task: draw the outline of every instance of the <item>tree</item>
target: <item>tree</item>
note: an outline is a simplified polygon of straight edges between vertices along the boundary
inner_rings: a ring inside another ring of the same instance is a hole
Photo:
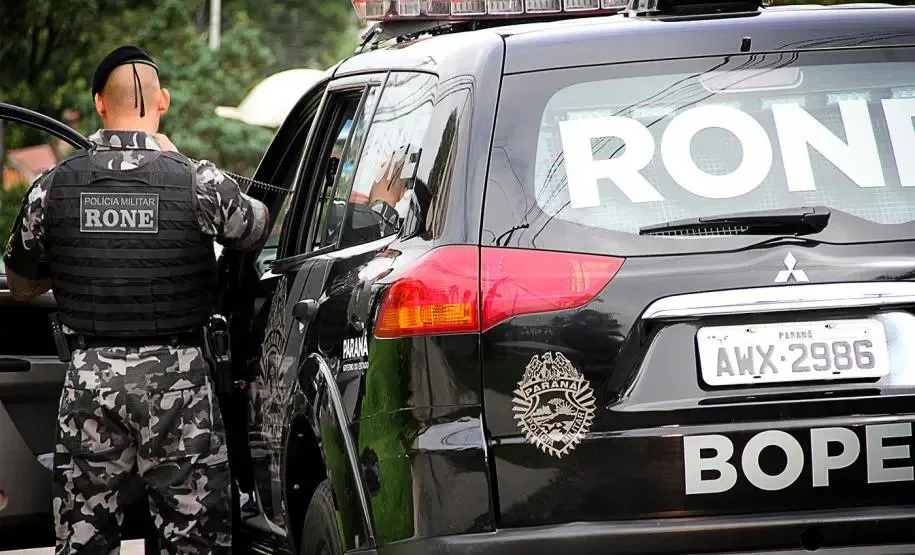
[[[64,110],[76,102],[81,93],[88,90],[92,62],[87,55],[98,41],[97,23],[120,12],[127,6],[153,6],[155,0],[30,0],[16,3],[15,9],[0,9],[0,76],[0,97],[3,101],[25,106],[53,117],[60,117]],[[20,128],[7,136],[7,149],[46,142],[47,138]]]
[[[172,102],[171,109],[163,119],[161,131],[167,134],[184,154],[197,159],[205,158],[243,175],[252,173],[272,137],[272,131],[217,117],[214,110],[217,105],[234,105],[240,102],[253,86],[267,76],[276,59],[259,29],[243,11],[234,13],[222,35],[220,49],[215,52],[209,50],[206,36],[194,23],[194,14],[182,0],[163,0],[154,8],[139,8],[123,11],[119,18],[108,19],[103,26],[102,37],[113,37],[98,41],[93,58],[97,60],[120,43],[131,42],[143,46],[159,64],[161,84],[170,91]],[[90,132],[100,125],[92,104],[91,96],[87,90],[79,104],[81,112],[88,116],[81,126],[81,131]]]
[[[349,0],[273,0],[266,2],[259,0],[226,0],[225,7],[230,11],[245,11],[265,32],[271,48],[277,56],[275,71],[296,68],[306,68],[323,69],[332,65],[341,59],[352,55],[359,42],[358,29],[362,26]]]
[[[146,48],[161,66],[160,78],[172,97],[172,106],[162,123],[162,131],[169,135],[181,151],[193,158],[205,158],[244,176],[252,174],[273,135],[272,131],[215,116],[216,105],[237,105],[256,83],[277,70],[295,67],[323,68],[352,53],[357,36],[350,6],[337,0],[307,0],[306,5],[285,0],[228,0],[224,6],[220,51],[210,52],[207,42],[207,0],[192,4],[179,0],[31,0],[17,3],[16,9],[0,9],[0,90],[0,99],[60,119],[66,109],[77,108],[83,117],[78,129],[87,135],[100,126],[90,93],[91,77],[99,60],[119,44],[134,43]],[[0,193],[0,238],[4,243],[24,190],[24,184]],[[17,124],[4,128],[6,149],[47,143],[51,139],[45,134]]]
[[[0,9],[0,98],[60,118],[65,109],[77,107],[85,117],[79,129],[87,134],[99,126],[90,95],[90,80],[98,60],[117,45],[132,41],[148,50],[162,67],[161,77],[174,98],[171,111],[163,121],[163,129],[183,152],[194,158],[206,158],[244,175],[252,172],[268,144],[273,132],[215,116],[216,105],[237,105],[255,84],[275,71],[295,67],[323,68],[352,53],[357,37],[355,19],[350,4],[336,0],[257,0],[224,0],[220,51],[210,52],[207,43],[208,0],[191,3],[179,0],[31,0],[10,11]],[[47,142],[48,137],[15,129],[5,135],[8,149]]]

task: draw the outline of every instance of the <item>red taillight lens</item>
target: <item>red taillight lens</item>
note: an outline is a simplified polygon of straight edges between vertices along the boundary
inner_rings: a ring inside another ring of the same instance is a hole
[[[432,250],[421,258],[390,286],[382,302],[375,332],[375,337],[384,338],[484,331],[513,316],[581,307],[594,298],[610,281],[619,270],[625,260],[614,257],[544,251],[464,246],[446,246]],[[482,310],[478,301],[482,292]]]
[[[479,331],[478,273],[479,263],[479,248],[472,246],[448,246],[434,249],[420,258],[398,279],[391,285],[382,302],[375,332],[375,337],[384,338]]]
[[[483,248],[481,259],[481,290],[483,299],[482,318],[482,331],[486,330],[510,317],[525,314],[554,311],[579,307],[593,299],[610,281],[622,266],[623,258],[557,252],[511,249]]]

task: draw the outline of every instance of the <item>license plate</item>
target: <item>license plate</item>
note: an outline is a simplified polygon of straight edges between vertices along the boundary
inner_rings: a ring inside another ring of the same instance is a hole
[[[810,381],[881,378],[889,374],[889,358],[885,332],[881,322],[869,319],[857,319],[729,326],[703,327],[698,330],[697,339],[701,373],[704,383],[713,386],[742,385]]]

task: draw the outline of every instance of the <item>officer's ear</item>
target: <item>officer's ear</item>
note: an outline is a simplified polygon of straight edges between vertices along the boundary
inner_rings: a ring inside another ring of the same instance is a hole
[[[107,109],[101,94],[97,93],[94,96],[94,100],[95,108],[100,117],[104,120],[106,116]]]
[[[168,110],[170,106],[170,94],[168,90],[163,87],[160,91],[159,100],[159,104],[158,108],[160,115],[165,114]]]

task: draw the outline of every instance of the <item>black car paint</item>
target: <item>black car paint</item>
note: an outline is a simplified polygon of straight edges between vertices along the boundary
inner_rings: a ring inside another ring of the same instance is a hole
[[[506,27],[501,29],[506,41],[506,51],[504,71],[506,75],[560,68],[597,66],[619,63],[738,54],[743,36],[752,38],[750,54],[792,50],[879,47],[912,44],[915,37],[906,9],[888,7],[863,10],[854,8],[836,9],[824,7],[810,10],[801,9],[765,10],[761,13],[752,15],[697,18],[643,18],[618,15],[602,19],[579,19],[550,25]]]
[[[784,245],[722,256],[715,254],[650,259],[630,258],[598,297],[578,310],[518,317],[483,334],[486,424],[493,440],[492,451],[499,479],[500,523],[508,527],[634,518],[691,517],[744,513],[749,514],[806,509],[851,509],[877,501],[890,505],[910,503],[906,488],[893,484],[867,486],[859,467],[845,476],[841,487],[811,489],[809,468],[790,489],[777,493],[759,491],[742,482],[728,493],[684,497],[682,435],[721,433],[733,439],[757,430],[869,424],[890,417],[904,422],[913,416],[910,404],[915,387],[886,387],[857,383],[807,385],[801,394],[796,387],[755,387],[709,388],[701,385],[693,344],[698,326],[801,321],[805,318],[859,317],[879,312],[873,308],[801,311],[686,318],[656,322],[642,320],[643,311],[655,300],[671,294],[671,283],[677,283],[676,294],[771,285],[787,252],[793,252],[813,282],[853,282],[906,279],[914,274],[915,260],[906,254],[914,246],[910,243],[860,246],[819,246],[812,250]],[[558,461],[527,444],[518,432],[511,411],[510,394],[530,358],[544,350],[560,350],[581,371],[594,389],[598,407],[589,435],[571,455]],[[881,527],[875,526],[867,539],[878,541]],[[768,472],[776,473],[784,463],[773,462]],[[912,307],[905,305],[892,310],[909,311]],[[884,264],[895,266],[889,274]]]
[[[788,517],[771,516],[706,518],[698,522],[693,519],[648,519],[603,523],[571,523],[558,526],[542,526],[519,529],[501,529],[496,532],[438,537],[414,542],[402,542],[370,550],[352,551],[353,555],[471,555],[486,554],[515,555],[546,555],[563,552],[579,555],[600,555],[615,553],[630,555],[691,554],[728,555],[807,555],[814,553],[825,555],[911,555],[915,549],[912,543],[901,543],[912,540],[907,528],[911,523],[910,508],[900,509],[857,510],[853,515],[838,516],[830,512],[797,512]],[[878,544],[860,542],[860,532],[873,527],[873,520],[883,522],[883,533]],[[722,551],[722,545],[737,546],[735,550]],[[785,545],[798,546],[785,549]]]
[[[733,420],[776,428],[809,427],[827,417],[847,413],[846,402],[863,414],[905,413],[907,399],[872,391],[844,391],[846,401],[764,404],[698,389],[686,402],[664,372],[675,365],[696,366],[646,349],[657,333],[685,339],[694,325],[687,320],[635,327],[642,309],[658,296],[669,294],[672,268],[684,273],[684,290],[769,285],[787,249],[816,261],[807,268],[814,282],[911,279],[907,243],[850,246],[771,244],[765,249],[736,249],[726,257],[698,254],[639,260],[633,256],[592,304],[571,312],[518,316],[483,334],[369,341],[370,368],[387,365],[398,378],[387,408],[363,412],[370,390],[369,373],[341,373],[338,341],[363,330],[371,338],[371,323],[345,297],[369,290],[369,315],[377,308],[378,295],[416,257],[439,245],[488,243],[517,224],[499,219],[498,205],[483,204],[491,140],[502,74],[561,67],[670,57],[670,52],[700,56],[736,53],[742,36],[752,36],[753,50],[859,46],[863,34],[873,46],[912,43],[911,18],[901,10],[817,10],[775,11],[758,16],[686,21],[633,21],[617,16],[443,36],[357,56],[336,66],[334,78],[389,70],[428,71],[471,92],[469,117],[460,118],[454,169],[433,193],[438,208],[425,226],[378,251],[392,254],[391,273],[349,282],[371,257],[326,262],[337,267],[318,280],[323,290],[348,282],[327,306],[354,316],[346,327],[327,327],[314,355],[297,361],[291,395],[274,416],[283,431],[281,468],[268,479],[280,483],[275,507],[290,510],[279,533],[294,539],[304,513],[290,499],[309,496],[308,485],[334,465],[331,451],[348,456],[344,433],[365,437],[364,428],[380,423],[393,434],[357,448],[359,477],[333,475],[347,548],[363,547],[372,530],[378,543],[392,543],[379,552],[450,553],[520,550],[531,553],[572,547],[577,552],[663,552],[795,548],[820,533],[819,546],[861,542],[912,541],[910,510],[881,506],[863,512],[849,508],[755,516],[713,516],[719,506],[688,505],[669,491],[652,499],[643,492],[663,476],[674,489],[681,472],[674,439],[660,437],[669,423],[733,432]],[[593,434],[569,457],[557,462],[524,443],[496,396],[482,405],[483,395],[506,392],[532,355],[549,349],[565,351],[598,387],[604,409],[595,422]],[[270,182],[272,168],[290,154],[282,142],[297,133],[289,122],[279,132],[255,177]],[[244,295],[251,273],[238,271],[254,258],[241,256],[226,259],[234,295]],[[642,443],[632,454],[611,457],[599,446],[612,441]],[[609,313],[597,310],[608,295],[628,301]],[[866,263],[877,259],[899,261],[893,274]],[[397,456],[377,457],[382,440],[402,449]],[[871,548],[862,553],[914,552],[914,547]],[[245,363],[259,355],[238,342],[235,349]],[[751,493],[743,492],[744,511],[758,510]],[[532,246],[522,229],[517,231],[514,246]],[[317,380],[324,362],[335,384]],[[340,388],[341,415],[327,386]],[[769,500],[771,510],[801,498]],[[610,372],[610,361],[616,356],[624,372]],[[639,468],[636,479],[615,470]],[[497,361],[502,372],[479,371]],[[235,307],[237,314],[252,316],[255,310]],[[366,493],[368,515],[361,506],[360,490]],[[568,524],[572,520],[598,520],[593,524]],[[713,396],[724,406],[706,406]],[[507,487],[507,477],[517,478],[518,485]],[[638,450],[658,457],[636,458]],[[666,518],[631,521],[646,516]]]
[[[306,473],[300,461],[290,461],[288,453],[303,452],[313,454],[321,445],[321,458],[326,461],[329,445],[344,451],[346,446],[324,383],[317,377],[319,362],[326,364],[334,374],[345,403],[348,425],[353,436],[360,426],[371,426],[349,417],[360,409],[365,385],[360,373],[339,373],[339,353],[344,337],[358,333],[359,309],[344,316],[351,321],[342,326],[344,307],[351,305],[348,297],[355,291],[366,291],[375,300],[378,288],[373,279],[359,279],[358,274],[377,253],[377,246],[353,260],[331,255],[300,256],[277,262],[276,266],[291,280],[319,287],[312,293],[316,298],[323,291],[333,292],[336,284],[346,284],[322,303],[314,322],[308,324],[321,344],[310,343],[316,356],[299,362],[296,382],[280,403],[283,413],[258,416],[282,423],[283,437],[271,439],[282,461],[266,471],[254,461],[255,482],[262,484],[259,492],[271,508],[264,507],[272,524],[257,521],[256,526],[295,539],[311,492],[317,483],[314,476],[325,474],[322,467]],[[441,126],[451,118],[454,122],[450,139],[434,138],[422,147],[429,154],[420,162],[416,180],[432,190],[439,204],[436,216],[427,221],[415,221],[405,226],[415,229],[412,239],[399,243],[396,262],[410,257],[411,241],[424,253],[432,243],[475,242],[481,212],[457,207],[481,204],[488,146],[471,140],[470,129],[486,131],[492,127],[491,113],[495,110],[497,88],[480,85],[498,83],[501,66],[501,40],[495,35],[477,36],[476,56],[460,58],[452,54],[468,45],[466,38],[442,37],[434,50],[419,44],[397,49],[406,56],[418,56],[404,67],[439,75],[436,106],[431,126]],[[364,484],[354,482],[350,472],[331,473],[340,510],[344,514],[345,544],[351,549],[370,536],[371,522],[379,518],[375,509],[362,510],[358,492],[367,490]],[[474,390],[458,397],[470,396],[475,413],[468,417],[461,405],[447,402],[439,394],[433,400],[413,396],[409,390],[413,384],[402,383],[396,395],[419,408],[413,418],[417,422],[429,421],[435,424],[451,421],[462,423],[471,417],[479,418],[479,388],[478,362],[469,366],[476,375]],[[384,537],[390,541],[416,535],[450,533],[456,531],[451,519],[435,517],[444,509],[435,499],[423,503],[429,510],[418,508],[401,511],[399,532]],[[487,481],[477,473],[472,495],[479,509],[460,531],[486,530],[477,522],[490,513]],[[254,178],[269,182],[274,165],[281,163],[282,156],[272,151],[284,148],[294,132],[293,126],[283,126]],[[251,279],[260,277],[244,271],[253,257],[237,257],[227,265],[227,275],[238,285],[226,298],[238,298],[238,293],[252,285]],[[372,73],[359,65],[364,58],[388,54],[379,52],[366,54],[344,62],[336,68],[334,78],[358,79]],[[372,499],[372,505],[383,505],[386,498],[410,499],[413,486],[406,483],[393,492],[384,481]],[[293,271],[299,265],[305,271],[321,259],[333,261],[323,276],[304,280]],[[453,162],[446,176],[442,176],[441,164],[433,164],[437,156],[448,154]],[[242,361],[257,358],[259,347],[239,347]],[[370,448],[362,453],[371,468],[374,454]],[[479,472],[485,470],[483,459],[478,457],[473,464]],[[422,518],[424,523],[414,532],[413,518]],[[391,414],[385,413],[372,419],[376,424]],[[422,361],[435,359],[434,353],[422,355]],[[390,462],[383,458],[375,464],[383,467]],[[270,197],[261,191],[251,190],[251,194]],[[361,252],[364,247],[351,247],[350,252]],[[270,296],[269,287],[257,297]],[[263,336],[261,328],[253,333],[253,337]],[[434,405],[448,410],[430,411]],[[263,304],[260,310],[269,311],[269,304]],[[398,66],[382,65],[385,71]],[[468,454],[461,454],[458,459],[468,459]],[[339,311],[327,310],[335,304]],[[250,311],[242,310],[238,313],[252,315]],[[403,359],[393,357],[401,365]],[[263,541],[256,537],[252,543]]]
[[[324,464],[329,464],[329,451],[345,452],[344,431],[353,435],[360,477],[335,482],[346,548],[368,553],[365,538],[372,526],[379,553],[549,552],[570,547],[577,553],[663,553],[760,549],[801,551],[803,547],[913,541],[907,530],[915,520],[902,506],[871,508],[865,518],[853,505],[869,499],[802,494],[767,496],[740,486],[722,500],[683,501],[681,439],[669,436],[671,424],[706,432],[724,431],[734,437],[754,428],[805,429],[856,409],[861,424],[891,413],[906,414],[910,391],[820,385],[807,396],[794,398],[791,387],[769,389],[770,403],[744,391],[709,391],[697,387],[695,361],[649,348],[660,334],[689,344],[695,321],[640,322],[641,311],[656,298],[672,293],[770,285],[787,251],[793,251],[815,282],[911,279],[915,264],[906,241],[853,246],[828,245],[829,240],[846,241],[852,233],[846,224],[827,229],[820,241],[727,239],[729,255],[684,253],[662,257],[628,257],[620,272],[590,305],[571,311],[515,317],[482,334],[380,340],[372,338],[371,318],[383,290],[417,257],[437,246],[453,244],[493,244],[519,223],[503,218],[507,207],[525,202],[519,195],[482,207],[489,152],[502,75],[550,68],[669,58],[671,54],[696,56],[736,54],[743,36],[752,36],[752,51],[860,46],[900,45],[913,43],[912,19],[899,10],[824,9],[774,10],[759,16],[682,21],[634,21],[620,15],[441,36],[363,54],[340,63],[333,78],[391,70],[435,72],[442,83],[459,81],[472,92],[472,110],[464,120],[452,179],[433,192],[441,208],[423,230],[391,242],[383,251],[392,261],[380,278],[351,281],[372,257],[359,254],[327,282],[329,310],[346,311],[350,324],[314,332],[321,339],[312,356],[300,361],[299,383],[283,417],[292,434],[312,430]],[[552,459],[524,441],[511,418],[508,395],[532,355],[548,350],[566,352],[599,392],[599,412],[588,438],[568,458]],[[334,344],[363,332],[368,336],[369,372],[343,372]],[[373,368],[398,376],[385,410],[373,409]],[[318,357],[335,377],[345,415],[337,414],[319,374]],[[284,469],[316,463],[288,455],[306,452],[288,441]],[[511,246],[534,247],[528,230],[515,229]],[[302,506],[284,522],[294,544]],[[377,456],[383,441],[401,446],[397,457]],[[388,429],[388,435],[362,445],[370,426]],[[827,553],[882,553],[885,549],[872,546]],[[593,235],[575,251],[602,251]],[[905,493],[887,491],[886,502],[905,503]],[[760,323],[799,315],[753,315]],[[359,490],[365,491],[369,515],[360,509]],[[883,271],[877,262],[896,261],[893,272]],[[913,553],[913,545],[884,551]],[[613,313],[601,309],[612,298]],[[672,292],[671,278],[683,286]],[[867,308],[841,314],[867,314]],[[688,370],[672,376],[674,366]]]
[[[4,348],[0,365],[0,434],[4,444],[3,459],[0,463],[0,488],[9,498],[9,503],[0,513],[0,549],[34,547],[32,534],[39,533],[47,544],[53,543],[53,537],[48,534],[51,529],[50,498],[51,474],[39,464],[37,455],[54,452],[53,435],[56,422],[56,401],[60,395],[64,369],[55,355],[46,316],[54,307],[53,297],[47,294],[27,306],[16,302],[8,295],[6,280],[4,276],[0,281],[0,303],[5,315],[0,326]],[[47,335],[37,342],[28,336],[36,330],[48,330]],[[26,362],[26,367],[22,369],[13,366],[13,362]],[[27,532],[20,536],[19,530]]]
[[[384,369],[384,373],[342,372],[337,375],[351,432],[360,445],[358,455],[365,477],[372,521],[377,529],[376,538],[382,544],[410,538],[492,530],[488,475],[480,411],[479,338],[473,335],[457,335],[381,340],[373,338],[370,324],[366,329],[368,340],[368,367]],[[415,248],[427,249],[425,242],[417,239],[397,245],[407,259]],[[338,373],[342,361],[329,358],[330,367]],[[394,265],[401,268],[406,264],[395,256]],[[384,280],[397,278],[396,270]]]

